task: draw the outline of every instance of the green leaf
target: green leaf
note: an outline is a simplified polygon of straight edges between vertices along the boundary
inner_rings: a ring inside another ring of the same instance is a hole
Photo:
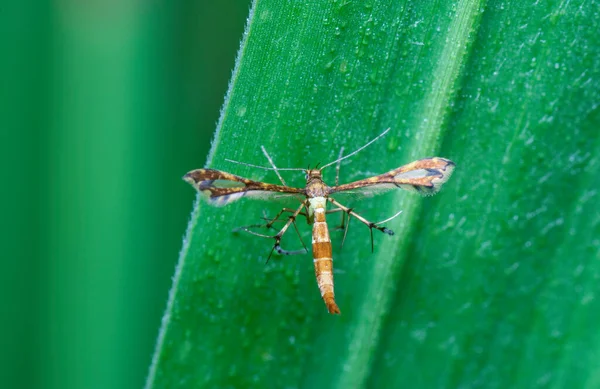
[[[600,382],[599,290],[600,264],[600,203],[598,196],[600,165],[600,58],[598,4],[591,2],[513,4],[464,0],[454,3],[350,1],[306,2],[267,0],[254,2],[207,166],[250,178],[276,183],[278,178],[271,172],[226,162],[230,159],[267,166],[259,146],[265,145],[278,167],[305,167],[336,160],[341,147],[350,153],[390,126],[391,133],[341,165],[342,183],[390,170],[413,160],[436,155],[457,162],[455,174],[435,198],[423,198],[404,192],[359,201],[345,197],[343,201],[372,222],[384,219],[403,209],[403,213],[387,225],[397,233],[394,237],[375,235],[375,253],[371,253],[368,229],[353,220],[343,250],[335,214],[328,217],[334,246],[336,298],[343,315],[328,316],[315,283],[310,254],[273,258],[265,265],[273,241],[231,231],[236,227],[258,223],[263,214],[274,215],[283,204],[243,200],[218,209],[198,200],[192,214],[146,387],[302,387],[306,388],[473,387],[495,388],[596,387]],[[290,172],[284,176],[290,186],[303,186],[303,176]],[[283,238],[286,249],[302,247],[292,231]],[[334,184],[335,168],[325,169],[326,183]],[[310,238],[310,227],[298,222],[305,241]]]

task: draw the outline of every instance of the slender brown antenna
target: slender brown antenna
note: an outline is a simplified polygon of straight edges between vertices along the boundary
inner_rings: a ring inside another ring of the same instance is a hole
[[[341,161],[354,155],[361,151],[385,135],[389,132],[391,128],[389,128],[385,130],[385,131],[369,142],[355,151],[347,155],[329,163],[320,168],[320,170],[323,170],[324,168]]]

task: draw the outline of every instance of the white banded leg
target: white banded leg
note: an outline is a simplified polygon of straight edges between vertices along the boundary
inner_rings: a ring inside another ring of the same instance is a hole
[[[294,211],[286,208],[282,209],[275,218],[265,225],[253,225],[244,227],[240,227],[235,230],[243,230],[251,234],[261,237],[275,239],[275,243],[268,257],[267,263],[275,250],[278,254],[287,255],[294,255],[307,253],[308,251],[300,235],[295,222],[297,216],[302,213],[302,209],[306,206],[303,202],[298,209]],[[299,250],[289,251],[282,248],[280,244],[282,237],[290,226],[293,224],[296,231],[304,248],[303,250]],[[261,234],[251,230],[250,228],[257,227],[264,227],[271,228],[272,224],[285,212],[292,212],[292,216],[289,216],[288,220],[281,230],[275,235],[269,235]]]
[[[341,216],[341,222],[340,226],[336,227],[335,230],[344,230],[344,233],[341,245],[343,247],[347,234],[349,226],[350,219],[349,215],[347,223],[345,220],[346,212],[344,209],[340,208],[334,208],[336,209],[327,210],[326,213],[327,214],[338,212],[342,212]],[[343,152],[343,148],[342,146],[342,150]]]
[[[335,200],[329,196],[328,200],[333,204],[342,210],[349,215],[353,216],[364,224],[368,226],[370,230],[372,251],[374,250],[373,235],[373,228],[378,230],[389,235],[394,235],[393,231],[376,223],[371,222],[355,212],[350,208],[346,207]],[[400,212],[390,218],[384,221],[388,221],[392,219],[400,214]]]

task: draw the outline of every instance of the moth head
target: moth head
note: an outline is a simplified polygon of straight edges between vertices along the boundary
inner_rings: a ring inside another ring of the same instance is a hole
[[[306,183],[308,184],[313,181],[316,180],[322,180],[322,174],[320,169],[309,169],[305,170],[306,179]]]

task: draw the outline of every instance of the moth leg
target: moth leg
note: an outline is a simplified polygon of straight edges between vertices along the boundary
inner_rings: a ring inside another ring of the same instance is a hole
[[[273,224],[278,221],[282,221],[284,220],[279,220],[279,218],[283,213],[288,212],[292,214],[293,216],[296,211],[296,210],[288,208],[283,208],[274,218],[270,219],[266,218],[265,220],[271,220],[263,226],[267,228],[267,229],[272,228]],[[302,212],[300,212],[293,217],[295,217],[299,214],[306,216],[307,216],[307,214]]]
[[[379,223],[374,223],[369,221],[355,212],[350,208],[346,207],[330,197],[327,197],[329,201],[336,206],[341,209],[350,216],[353,216],[364,224],[368,226],[370,230],[372,251],[374,250],[373,235],[373,228],[378,230],[389,235],[394,235],[393,231],[389,229],[379,225]]]
[[[288,220],[284,226],[273,238],[275,239],[275,243],[271,251],[267,260],[267,263],[272,255],[273,251],[277,251],[278,254],[285,255],[294,255],[298,254],[309,253],[300,235],[295,222],[296,217],[301,213],[303,208],[306,206],[303,202],[298,209],[288,218]],[[282,249],[280,245],[281,239],[291,224],[293,224],[297,234],[303,246],[304,250],[289,251]]]
[[[341,222],[339,226],[335,227],[336,230],[339,230],[344,229],[345,223],[345,216],[346,214],[344,210],[340,208],[337,208],[333,209],[329,209],[324,213],[329,214],[338,212],[342,212],[341,217]]]
[[[267,217],[263,211],[263,220],[268,221],[264,224],[255,224],[246,226],[242,226],[234,229],[233,232],[236,232],[240,230],[246,230],[250,228],[266,228],[268,229],[273,228],[273,224],[276,222],[282,222],[287,221],[279,219],[283,213],[288,212],[292,214],[296,212],[296,210],[288,208],[284,208],[273,218]],[[305,212],[300,212],[301,215],[306,216]]]
[[[296,212],[294,209],[284,208],[276,215],[276,217],[270,220],[265,226],[267,228],[272,228],[272,225],[276,222],[281,221],[285,221],[283,220],[279,220],[279,218],[284,212],[288,212],[292,214]],[[301,212],[297,215],[302,215],[306,217],[308,217],[307,213]]]
[[[347,223],[345,219],[347,214],[345,210],[341,208],[336,208],[334,209],[328,210],[327,209],[326,214],[338,212],[342,212],[341,215],[341,223],[339,226],[335,227],[335,230],[344,230],[344,233],[343,238],[341,244],[341,248],[344,245],[348,230],[349,226],[350,218],[348,214],[347,218],[348,217]]]
[[[261,149],[271,165],[273,167],[274,171],[283,185],[286,186],[288,186],[287,185],[282,177],[279,172],[273,160],[269,154],[264,146],[261,146]]]
[[[266,225],[256,225],[237,228],[257,236],[275,239],[275,243],[268,257],[267,263],[275,250],[278,254],[286,255],[294,255],[307,253],[308,251],[298,231],[295,221],[298,215],[302,213],[302,209],[306,206],[303,202],[298,209],[294,211],[289,209],[282,209],[276,217],[271,222]],[[303,250],[299,250],[289,251],[282,248],[280,244],[282,237],[290,226],[292,223],[304,248]],[[288,219],[288,220],[281,230],[275,235],[266,235],[250,230],[253,227],[263,227],[268,226],[267,228],[271,227],[273,222],[279,218],[284,212],[289,212],[292,211],[292,215]]]

